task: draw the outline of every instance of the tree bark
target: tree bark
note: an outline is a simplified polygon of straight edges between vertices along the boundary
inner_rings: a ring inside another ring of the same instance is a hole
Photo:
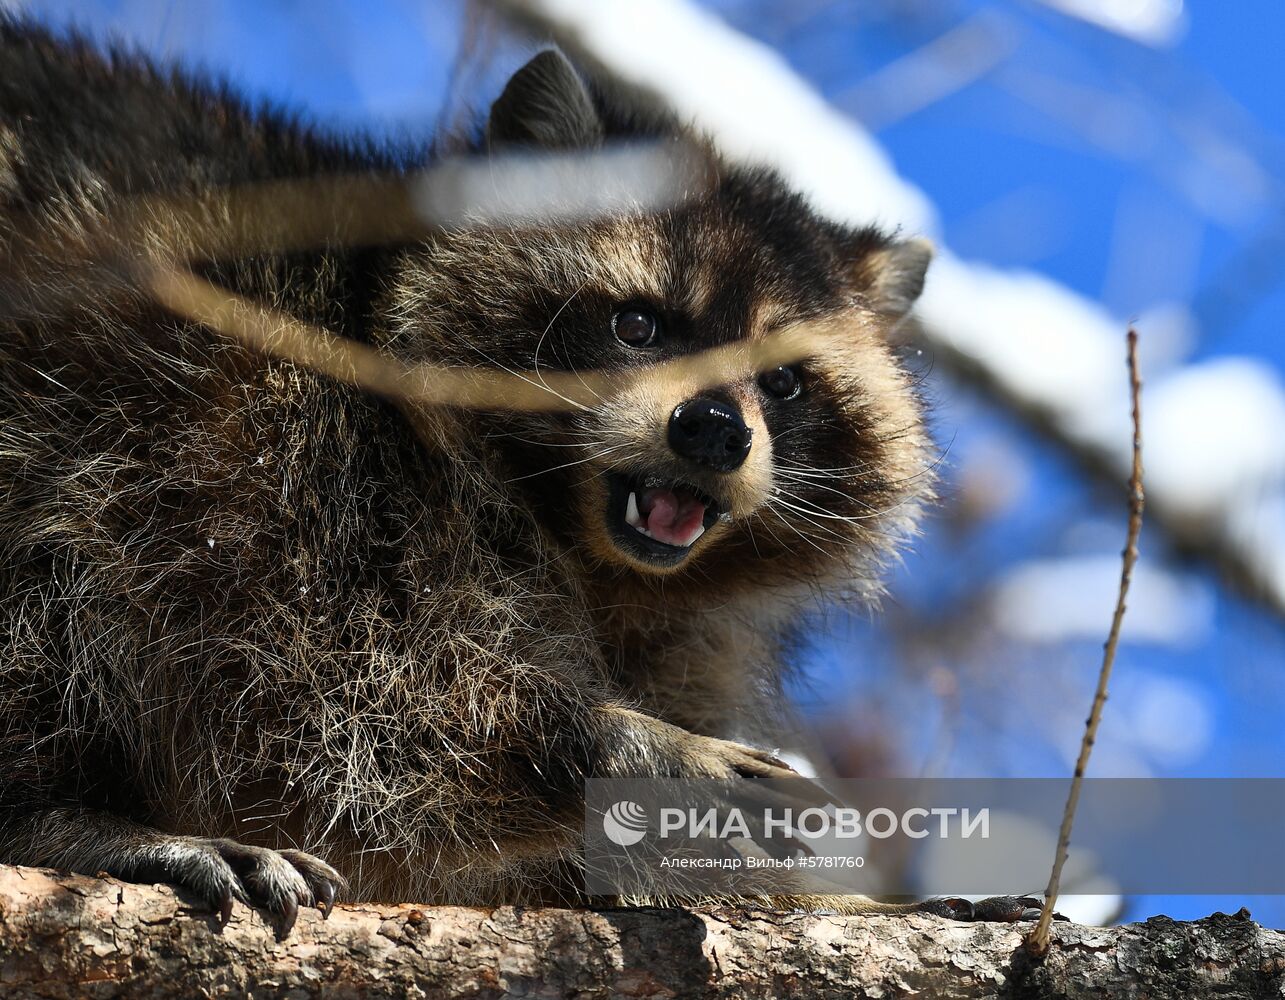
[[[503,997],[660,998],[1044,997],[1255,998],[1285,995],[1285,933],[1261,928],[1243,912],[1184,923],[1160,917],[1112,929],[1056,924],[1051,952],[1041,961],[1030,960],[1021,944],[1029,925],[962,924],[931,917],[839,917],[718,908],[586,910],[440,907],[382,904],[341,905],[326,922],[316,910],[301,914],[292,936],[279,943],[261,915],[239,906],[227,927],[183,891],[25,868],[0,867],[0,998],[160,997],[493,998]]]

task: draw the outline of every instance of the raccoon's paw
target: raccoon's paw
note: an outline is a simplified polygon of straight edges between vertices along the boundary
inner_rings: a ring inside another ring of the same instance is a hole
[[[940,898],[926,901],[917,906],[918,911],[966,922],[1013,922],[1039,919],[1043,900],[1027,896],[996,896],[973,901],[957,897]],[[1055,912],[1054,920],[1067,920],[1064,916]]]
[[[695,733],[636,711],[614,707],[602,709],[602,716],[609,726],[602,773],[606,776],[635,777],[646,776],[673,779],[734,781],[739,778],[777,778],[804,781],[796,771],[772,752],[731,741]],[[614,757],[620,745],[648,747],[641,760],[636,755]]]
[[[230,919],[234,899],[266,911],[271,915],[278,939],[286,937],[294,927],[300,906],[321,906],[324,916],[329,917],[337,894],[346,890],[347,884],[341,875],[322,860],[300,851],[290,850],[277,851],[244,845],[226,838],[181,838],[165,848],[164,879],[195,890],[218,912],[223,923]]]
[[[750,831],[750,839],[764,852],[779,859],[800,852],[811,855],[812,851],[805,841],[779,834],[769,836],[763,825],[764,810],[790,809],[796,813],[802,809],[825,806],[834,801],[833,796],[815,781],[800,774],[772,752],[721,739],[687,734],[684,741],[685,777],[711,779],[721,785],[718,804],[725,809],[739,809]]]

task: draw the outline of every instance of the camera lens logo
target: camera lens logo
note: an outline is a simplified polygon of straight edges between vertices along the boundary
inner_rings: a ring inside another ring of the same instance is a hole
[[[647,813],[638,803],[623,799],[611,806],[603,817],[603,830],[608,839],[619,846],[626,847],[634,845],[641,841],[647,833]]]

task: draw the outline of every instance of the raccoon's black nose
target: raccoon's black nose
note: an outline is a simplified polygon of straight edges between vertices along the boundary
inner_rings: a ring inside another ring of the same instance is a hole
[[[675,453],[721,472],[729,472],[739,467],[750,452],[752,432],[734,407],[708,398],[700,397],[681,403],[672,413],[668,426],[668,442]]]

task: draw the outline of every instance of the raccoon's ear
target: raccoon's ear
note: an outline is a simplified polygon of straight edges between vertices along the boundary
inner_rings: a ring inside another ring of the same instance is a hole
[[[875,309],[887,315],[899,317],[908,313],[923,290],[927,268],[934,254],[933,244],[926,239],[915,238],[896,242],[871,253],[861,265],[869,299]]]
[[[574,149],[594,146],[602,142],[603,126],[588,90],[575,69],[560,51],[549,49],[539,53],[514,74],[492,106],[487,126],[487,136],[492,148],[513,145],[553,149]]]

